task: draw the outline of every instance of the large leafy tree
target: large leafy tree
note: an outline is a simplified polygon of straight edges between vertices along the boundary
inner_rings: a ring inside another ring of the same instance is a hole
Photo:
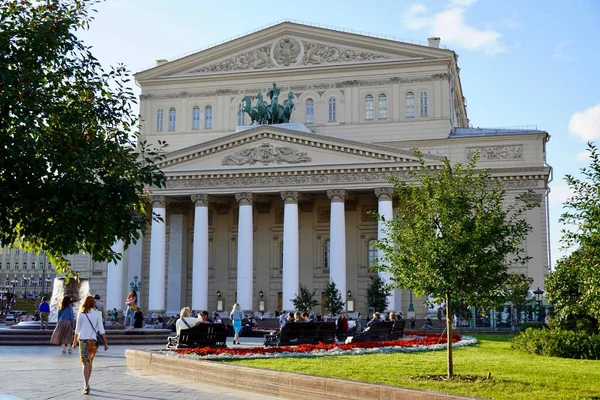
[[[0,239],[4,245],[20,246],[29,250],[45,251],[59,272],[72,273],[63,255],[86,251],[97,261],[118,258],[109,248],[117,239],[123,240],[126,246],[137,239],[151,216],[147,213],[146,188],[153,186],[164,186],[165,177],[156,165],[162,158],[163,141],[153,148],[138,140],[137,126],[139,117],[131,111],[136,98],[128,87],[129,73],[122,65],[105,72],[89,49],[76,35],[79,30],[87,28],[92,19],[88,9],[93,2],[82,0],[5,0],[0,3]]]
[[[315,291],[309,291],[304,285],[300,285],[300,291],[298,295],[292,300],[292,302],[296,310],[303,312],[308,312],[310,311],[319,304],[315,298]]]
[[[325,290],[325,300],[324,305],[330,315],[334,316],[342,312],[345,304],[342,299],[341,294],[334,281],[330,279],[330,282],[326,285]]]
[[[429,171],[419,151],[414,151],[421,161],[421,169],[414,173],[410,182],[395,180],[395,191],[403,202],[395,219],[384,222],[390,237],[379,242],[377,246],[383,250],[385,262],[379,268],[390,273],[392,282],[396,287],[410,290],[418,296],[432,295],[434,303],[445,303],[448,343],[451,343],[453,306],[455,302],[491,307],[506,296],[506,284],[511,276],[510,265],[525,264],[528,259],[523,253],[521,244],[531,228],[523,218],[524,212],[535,206],[534,195],[519,196],[513,204],[505,207],[504,202],[505,192],[499,184],[492,183],[488,171],[475,171],[477,156],[466,166],[459,164],[452,166],[447,158],[439,169]],[[453,376],[452,346],[448,346],[448,376]]]
[[[375,311],[380,312],[387,310],[388,304],[388,296],[390,291],[386,288],[385,283],[379,275],[374,275],[376,276],[370,277],[371,281],[367,289],[367,305],[375,310]]]

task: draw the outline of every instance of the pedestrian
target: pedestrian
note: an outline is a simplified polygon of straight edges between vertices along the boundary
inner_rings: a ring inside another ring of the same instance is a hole
[[[95,300],[95,309],[101,312],[103,324],[105,324],[107,318],[106,317],[105,307],[104,303],[101,298],[100,294],[95,294],[94,298]]]
[[[41,302],[39,305],[40,323],[40,329],[43,330],[47,330],[48,328],[48,322],[50,310],[50,306],[48,302],[46,297],[42,297]]]
[[[83,394],[88,395],[90,391],[89,381],[92,371],[93,360],[98,348],[98,335],[100,335],[104,343],[104,350],[108,351],[108,345],[107,340],[102,322],[102,317],[100,312],[94,309],[95,299],[90,295],[85,298],[80,307],[80,312],[76,322],[75,333],[72,347],[75,348],[79,344],[79,350],[82,367],[82,373],[84,381],[84,385]]]
[[[234,337],[233,344],[240,344],[239,337],[242,327],[242,320],[244,316],[240,306],[238,303],[235,303],[232,308],[232,310],[230,314],[230,318],[233,323],[234,333]]]
[[[126,299],[126,312],[124,322],[124,327],[127,328],[131,325],[132,326],[134,322],[134,315],[137,308],[137,294],[135,290],[131,290],[128,295]]]
[[[64,296],[59,306],[58,316],[58,320],[50,341],[51,344],[61,345],[63,355],[72,353],[71,346],[73,342],[73,330],[75,326],[75,321],[71,304],[71,300],[68,296]]]

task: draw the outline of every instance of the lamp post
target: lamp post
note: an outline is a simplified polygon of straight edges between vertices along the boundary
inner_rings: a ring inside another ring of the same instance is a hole
[[[538,321],[541,322],[543,321],[542,310],[542,297],[544,293],[545,292],[538,287],[537,290],[533,291],[533,293],[536,297],[538,304]]]

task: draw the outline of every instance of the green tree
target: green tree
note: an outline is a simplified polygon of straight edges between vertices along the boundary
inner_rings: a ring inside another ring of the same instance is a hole
[[[475,172],[477,156],[466,166],[459,164],[452,166],[447,158],[439,169],[428,169],[420,153],[415,151],[421,162],[421,169],[413,173],[411,183],[394,179],[395,191],[403,202],[394,220],[384,221],[389,238],[376,243],[383,250],[385,263],[378,266],[380,270],[389,272],[396,287],[410,290],[418,296],[430,295],[435,303],[445,303],[448,343],[451,343],[452,329],[453,301],[489,308],[505,296],[505,286],[511,275],[509,269],[511,265],[524,264],[529,260],[523,253],[521,245],[531,228],[523,218],[525,211],[537,205],[533,197],[528,193],[518,197],[514,203],[505,208],[504,203],[505,192],[498,183],[493,184],[487,171]],[[452,346],[448,346],[448,376],[453,376]]]
[[[388,298],[390,291],[386,288],[385,283],[378,274],[371,277],[371,281],[367,289],[367,303],[368,307],[373,308],[375,311],[380,312],[386,311],[389,303]]]
[[[128,72],[122,64],[105,72],[89,49],[76,35],[78,31],[88,28],[92,18],[89,14],[89,6],[95,2],[80,0],[5,0],[0,3],[0,152],[0,241],[5,245],[46,252],[59,273],[73,273],[63,255],[87,251],[96,261],[115,260],[119,257],[110,248],[116,240],[123,240],[126,246],[136,241],[151,217],[147,211],[147,187],[164,187],[165,177],[156,164],[163,158],[164,142],[160,142],[156,148],[138,140],[137,127],[139,120],[130,107],[137,100],[128,85],[130,78]]]
[[[298,295],[292,300],[292,302],[296,310],[303,312],[308,312],[310,311],[319,304],[315,298],[315,291],[310,292],[304,285],[300,285],[300,291]]]
[[[331,316],[333,316],[341,313],[345,304],[342,300],[341,294],[335,283],[331,279],[325,289],[325,300],[324,305],[327,310]]]
[[[531,295],[529,290],[533,281],[533,279],[523,274],[514,274],[510,276],[505,289],[506,295],[502,302],[497,305],[500,306],[507,302],[511,303],[513,308],[516,310],[517,322],[521,311],[529,311],[531,307],[531,303],[534,299]]]

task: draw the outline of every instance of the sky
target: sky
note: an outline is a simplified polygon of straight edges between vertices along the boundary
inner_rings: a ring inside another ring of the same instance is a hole
[[[89,30],[78,34],[105,67],[123,62],[133,73],[152,67],[157,59],[171,60],[284,20],[291,20],[364,33],[426,43],[428,37],[440,36],[442,45],[458,53],[463,91],[467,99],[468,116],[474,127],[509,127],[534,126],[549,133],[551,138],[547,146],[547,162],[553,169],[550,198],[550,226],[552,266],[565,253],[560,244],[562,226],[558,223],[563,203],[570,195],[564,178],[567,173],[578,176],[581,168],[589,165],[585,142],[600,140],[600,78],[598,74],[600,63],[600,0],[557,0],[454,0],[406,1],[400,0],[371,2],[352,0],[255,1],[147,0],[108,0],[94,6],[97,12]]]

